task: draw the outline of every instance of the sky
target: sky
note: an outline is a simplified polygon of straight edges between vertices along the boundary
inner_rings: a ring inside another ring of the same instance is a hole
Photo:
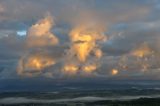
[[[160,37],[160,1],[158,0],[0,0],[0,80],[9,79],[19,79],[23,78],[30,79],[38,78],[47,79],[79,78],[79,79],[88,78],[123,79],[127,80],[131,79],[160,80],[160,49],[159,45]]]

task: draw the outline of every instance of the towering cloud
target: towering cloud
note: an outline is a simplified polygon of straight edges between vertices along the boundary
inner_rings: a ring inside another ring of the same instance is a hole
[[[88,57],[89,56],[91,52],[95,52],[95,55],[98,57],[100,57],[102,54],[101,50],[98,48],[97,41],[100,41],[104,39],[104,36],[102,32],[98,31],[96,30],[98,29],[86,28],[76,28],[72,30],[70,34],[70,38],[72,43],[71,48],[72,50],[73,48],[73,53],[74,51],[77,57],[80,62],[85,62]]]
[[[102,52],[100,48],[99,42],[106,40],[106,38],[103,31],[99,28],[95,28],[98,27],[93,25],[94,24],[85,24],[83,25],[77,26],[72,29],[69,36],[70,38],[71,43],[70,48],[68,51],[67,56],[70,63],[67,62],[67,65],[65,62],[64,71],[67,72],[65,71],[70,72],[67,70],[74,70],[74,73],[81,70],[83,72],[90,73],[95,70],[96,70],[98,65],[97,66],[96,60],[97,60],[102,57]],[[76,61],[76,63],[74,62],[72,61]],[[72,74],[72,71],[71,72]]]
[[[58,43],[58,40],[51,31],[52,28],[54,24],[54,21],[51,15],[47,14],[47,16],[43,19],[40,20],[34,25],[29,29],[27,37],[27,46],[32,47],[39,47],[48,46],[52,46]]]
[[[18,65],[18,69],[17,70],[19,75],[25,75],[30,76],[34,75],[41,74],[41,70],[42,72],[45,68],[55,64],[56,62],[52,55],[49,52],[48,54],[48,49],[45,49],[45,47],[52,46],[56,45],[58,42],[58,40],[51,31],[53,24],[54,26],[54,21],[51,15],[48,14],[45,18],[40,20],[28,30],[27,39],[26,37],[27,50],[26,54],[24,54],[20,60]]]

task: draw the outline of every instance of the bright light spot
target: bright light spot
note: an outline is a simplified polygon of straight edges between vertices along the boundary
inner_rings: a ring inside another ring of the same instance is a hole
[[[117,75],[118,74],[118,70],[116,69],[112,69],[111,74],[113,75]]]
[[[73,64],[68,64],[70,65],[65,65],[64,67],[64,71],[66,74],[75,75],[77,73],[78,67],[77,66]]]
[[[101,53],[103,52],[99,49],[95,51],[95,54],[97,58],[101,58],[103,53]]]
[[[83,67],[83,71],[87,73],[91,73],[98,68],[97,67],[96,65],[88,65]]]

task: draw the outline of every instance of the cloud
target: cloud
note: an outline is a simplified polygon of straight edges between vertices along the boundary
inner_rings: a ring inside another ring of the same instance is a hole
[[[44,19],[38,21],[35,25],[31,26],[31,27],[28,32],[27,39],[27,46],[30,47],[38,47],[47,46],[56,45],[58,43],[58,39],[53,34],[51,31],[51,27],[52,28],[54,24],[54,20],[53,19],[51,15],[50,17],[49,13]]]
[[[57,37],[52,34],[51,29],[54,24],[54,21],[51,15],[49,14],[47,14],[44,19],[39,20],[36,24],[31,26],[31,28],[29,28],[26,38],[26,43],[27,49],[26,47],[26,52],[21,58],[19,61],[19,63],[17,69],[18,74],[21,75],[33,76],[38,74],[38,75],[42,73],[41,71],[45,69],[45,68],[55,64],[56,62],[56,60],[52,57],[54,56],[50,56],[49,50],[45,49],[45,48],[49,46],[53,46],[57,44],[58,42],[58,41]]]
[[[78,71],[86,73],[93,73],[91,72],[97,69],[97,65],[96,60],[97,60],[102,57],[102,52],[100,48],[100,45],[96,42],[102,42],[106,40],[106,36],[104,34],[103,29],[100,28],[102,27],[95,26],[98,24],[91,23],[93,24],[88,23],[82,24],[81,26],[81,24],[77,26],[73,27],[69,35],[71,43],[70,48],[67,52],[66,54],[67,60],[66,58],[67,63],[64,63],[64,68],[63,68],[65,73],[70,73],[70,69],[71,71],[71,73],[76,74],[78,73]],[[92,62],[89,61],[93,60],[92,61]],[[90,59],[91,58],[93,59]]]
[[[17,71],[19,75],[26,75],[31,76],[35,74],[33,73],[37,74],[41,73],[41,70],[42,72],[45,68],[51,66],[49,65],[54,65],[55,63],[55,61],[53,57],[48,56],[48,54],[40,53],[31,53],[27,55],[26,55],[20,59],[19,64]],[[39,52],[41,52],[40,50]]]
[[[16,75],[16,67],[18,63],[18,73],[22,75],[28,74],[30,76],[56,78],[66,77],[69,72],[69,77],[74,76],[86,77],[93,76],[91,77],[120,78],[145,78],[149,77],[154,78],[159,72],[159,33],[159,26],[158,3],[153,1],[153,2],[146,0],[137,0],[133,1],[123,0],[118,1],[114,0],[110,1],[104,0],[99,1],[95,0],[66,0],[39,0],[38,2],[35,0],[11,0],[13,1],[3,0],[0,3],[0,56],[1,64],[0,69],[4,69],[1,71],[1,78],[7,78],[7,74],[12,76],[13,72],[15,77],[20,77]],[[27,31],[27,35],[22,36],[16,35],[17,31],[23,31]],[[50,14],[45,15],[48,10]],[[6,62],[10,65],[5,66]],[[103,40],[107,37],[106,41]],[[12,66],[12,71],[10,71]]]

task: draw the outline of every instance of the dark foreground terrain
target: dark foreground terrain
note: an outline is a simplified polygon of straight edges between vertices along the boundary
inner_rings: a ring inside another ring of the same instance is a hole
[[[71,83],[62,82],[53,84],[51,85],[49,84],[44,87],[39,85],[35,85],[41,89],[37,90],[37,88],[34,89],[34,86],[30,85],[28,85],[27,87],[27,83],[24,83],[24,86],[20,86],[15,84],[12,86],[8,87],[7,84],[7,88],[12,88],[10,89],[6,89],[6,87],[1,87],[0,98],[0,106],[160,106],[160,81],[156,81],[152,82],[148,81],[135,81],[137,82],[131,81],[112,81],[106,82],[108,81],[101,81],[97,82],[95,81],[91,81],[95,83],[90,82],[80,83],[75,82]],[[48,89],[45,89],[46,86],[49,86]],[[29,90],[29,86],[32,86]],[[43,87],[44,90],[42,90]]]
[[[0,106],[160,106],[160,98],[140,98],[140,99],[125,101],[116,101],[118,100],[113,101],[109,100],[105,100],[93,102],[74,102],[58,103],[28,103],[12,104],[0,104]]]

